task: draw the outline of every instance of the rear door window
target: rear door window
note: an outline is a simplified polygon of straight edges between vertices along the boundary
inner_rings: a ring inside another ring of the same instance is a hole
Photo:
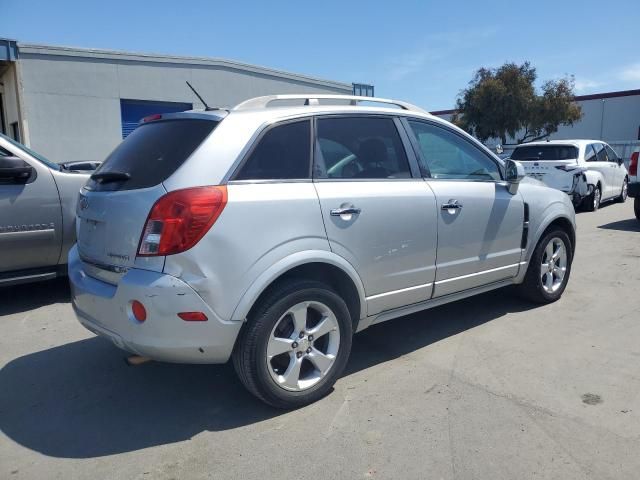
[[[145,188],[157,185],[164,181],[178,169],[214,129],[220,123],[212,120],[196,119],[175,119],[155,121],[140,125],[110,154],[102,165],[95,173],[115,172],[128,174],[130,178],[126,180],[110,181],[90,180],[88,187],[96,191],[128,190]]]
[[[233,180],[279,180],[306,179],[310,178],[311,158],[311,132],[309,119],[275,126],[266,131]]]
[[[390,179],[411,177],[408,160],[399,134],[392,118],[384,117],[341,117],[331,118],[325,117],[317,120],[317,147],[316,164],[314,168],[314,178],[355,179]]]

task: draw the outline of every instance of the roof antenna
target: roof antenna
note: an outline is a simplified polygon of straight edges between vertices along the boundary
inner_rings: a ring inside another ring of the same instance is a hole
[[[208,106],[204,99],[200,96],[193,86],[187,81],[186,82],[189,87],[198,98],[205,107],[205,111],[209,111],[218,110],[218,108],[216,108]]]

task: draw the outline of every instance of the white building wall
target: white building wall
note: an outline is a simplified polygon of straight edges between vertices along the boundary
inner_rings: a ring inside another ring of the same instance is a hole
[[[231,106],[254,96],[281,93],[328,93],[351,94],[351,84],[318,80],[298,75],[223,61],[156,57],[115,53],[104,53],[21,45],[19,58],[24,108],[24,121],[28,126],[30,147],[57,162],[76,160],[102,160],[122,140],[120,99],[193,103],[194,108],[204,108],[184,82],[188,80],[211,106]]]

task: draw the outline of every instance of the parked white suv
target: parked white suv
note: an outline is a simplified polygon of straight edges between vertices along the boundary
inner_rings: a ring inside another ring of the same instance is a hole
[[[507,285],[517,284],[525,297],[545,304],[561,297],[569,277],[576,242],[574,210],[567,195],[524,177],[524,168],[515,161],[502,162],[475,139],[449,123],[404,102],[349,96],[271,96],[249,100],[231,109],[152,116],[119,145],[83,189],[78,204],[78,242],[70,253],[69,270],[74,308],[82,325],[131,353],[163,361],[195,363],[225,363],[230,357],[246,389],[271,405],[290,408],[306,404],[326,395],[348,361],[353,333],[371,325]],[[276,106],[283,101],[299,106]]]
[[[524,166],[527,174],[543,182],[549,186],[563,191],[572,197],[575,206],[581,205],[589,211],[596,211],[602,202],[612,200],[623,202],[627,199],[628,176],[624,163],[610,146],[603,142],[595,140],[555,140],[542,142],[533,142],[517,146],[512,153],[510,158],[521,162]]]

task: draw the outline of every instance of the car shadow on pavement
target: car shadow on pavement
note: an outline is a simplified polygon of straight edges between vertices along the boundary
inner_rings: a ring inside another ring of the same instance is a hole
[[[266,406],[246,392],[236,377],[231,365],[184,365],[151,363],[131,368],[124,363],[124,353],[102,338],[90,338],[23,356],[10,362],[0,370],[0,431],[14,442],[49,456],[65,458],[88,458],[109,455],[187,440],[203,431],[223,431],[259,422],[287,413]],[[351,357],[344,376],[370,368],[513,312],[526,310],[534,306],[518,299],[503,289],[373,326],[355,337]]]
[[[69,301],[70,295],[69,282],[67,277],[61,277],[53,280],[0,288],[0,316],[26,312],[40,307],[56,303],[65,303]]]
[[[640,232],[640,222],[635,218],[630,219],[621,220],[602,225],[597,228],[603,229],[623,231],[631,231]]]

